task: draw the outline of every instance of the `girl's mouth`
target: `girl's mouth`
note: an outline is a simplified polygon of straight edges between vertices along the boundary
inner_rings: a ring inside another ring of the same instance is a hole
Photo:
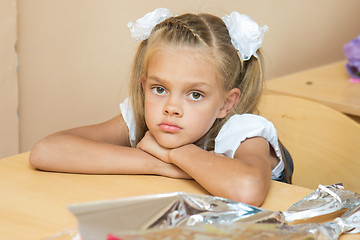
[[[173,124],[167,123],[163,123],[159,125],[160,129],[165,132],[174,133],[178,132],[182,129],[181,128]]]

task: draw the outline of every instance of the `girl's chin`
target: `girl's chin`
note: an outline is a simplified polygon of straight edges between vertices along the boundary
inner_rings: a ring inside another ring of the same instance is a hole
[[[165,148],[170,149],[172,149],[180,147],[185,145],[190,144],[190,142],[180,141],[173,139],[169,140],[171,139],[156,139],[159,144],[160,145]]]
[[[151,134],[153,135],[153,136],[160,146],[165,147],[163,148],[171,149],[178,148],[182,146],[190,144],[195,143],[197,139],[195,137],[185,136],[180,134],[160,133],[160,134],[157,132]]]
[[[169,143],[158,143],[163,147],[169,149],[171,149],[178,148],[187,144],[189,143],[182,144],[176,143],[173,144]]]

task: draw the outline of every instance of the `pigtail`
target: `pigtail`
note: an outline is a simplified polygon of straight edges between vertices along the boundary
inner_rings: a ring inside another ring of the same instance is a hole
[[[137,52],[134,59],[133,64],[131,75],[130,88],[131,104],[133,108],[134,115],[136,127],[136,138],[135,140],[137,144],[141,140],[148,129],[146,125],[145,118],[145,112],[143,111],[144,107],[144,92],[142,88],[141,81],[142,76],[144,67],[144,60],[146,53],[147,46],[148,40],[143,40],[138,48]]]
[[[244,113],[251,113],[258,114],[258,107],[262,92],[263,88],[263,62],[261,53],[258,50],[258,57],[252,57],[248,61],[242,62],[242,67],[241,74],[239,74],[239,79],[237,79],[237,86],[234,86],[239,88],[241,92],[241,96],[240,100],[235,109],[235,113],[241,114]]]

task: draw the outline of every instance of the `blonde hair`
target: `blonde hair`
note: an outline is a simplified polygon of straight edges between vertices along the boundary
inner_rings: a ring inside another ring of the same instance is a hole
[[[215,65],[218,69],[218,77],[222,82],[223,90],[226,92],[234,88],[239,88],[241,92],[240,100],[225,118],[216,120],[207,134],[208,140],[205,149],[212,150],[214,146],[214,140],[218,132],[224,123],[234,114],[251,113],[256,113],[261,94],[263,81],[262,64],[262,57],[260,51],[257,52],[258,58],[252,57],[246,61],[241,61],[238,53],[232,44],[228,30],[222,20],[215,16],[208,14],[185,14],[178,16],[169,18],[155,26],[149,38],[141,42],[134,59],[131,75],[130,92],[130,97],[133,108],[136,127],[136,144],[140,141],[148,129],[145,122],[144,112],[144,94],[141,81],[143,75],[146,75],[148,62],[151,55],[160,47],[164,45],[169,46],[182,46],[207,49],[214,58]]]

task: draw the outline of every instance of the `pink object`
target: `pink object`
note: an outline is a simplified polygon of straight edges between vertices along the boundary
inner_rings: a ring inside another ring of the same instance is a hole
[[[350,77],[349,82],[356,83],[360,83],[360,79],[356,78],[351,78]]]
[[[122,239],[114,236],[110,234],[107,236],[107,240],[122,240]]]

